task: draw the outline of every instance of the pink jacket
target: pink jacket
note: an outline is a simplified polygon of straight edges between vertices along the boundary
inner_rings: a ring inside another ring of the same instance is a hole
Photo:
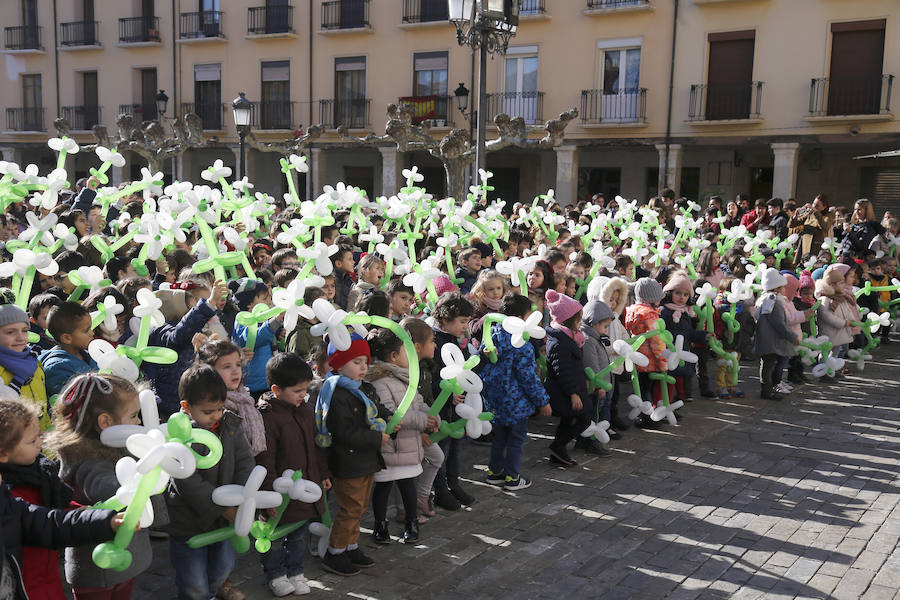
[[[785,311],[786,317],[792,331],[798,335],[798,337],[802,339],[803,335],[801,326],[806,320],[805,314],[801,311],[797,310],[792,301],[782,294],[778,294],[778,299]]]

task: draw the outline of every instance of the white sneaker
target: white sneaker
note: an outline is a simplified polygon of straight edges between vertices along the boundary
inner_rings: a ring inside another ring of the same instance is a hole
[[[289,582],[293,585],[293,593],[297,595],[304,595],[310,593],[311,589],[308,581],[302,573],[293,577],[289,578]]]
[[[283,597],[295,593],[295,587],[289,579],[284,575],[268,582],[268,585],[274,596],[279,597]]]

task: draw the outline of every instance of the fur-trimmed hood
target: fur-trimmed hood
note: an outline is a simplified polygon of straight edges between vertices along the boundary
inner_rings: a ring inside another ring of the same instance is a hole
[[[620,316],[623,312],[627,303],[628,291],[628,286],[626,280],[620,277],[612,277],[606,283],[601,290],[600,296],[600,300],[607,304],[617,316]],[[620,291],[618,302],[614,302],[612,299],[616,290]]]
[[[81,463],[90,460],[107,460],[114,463],[123,457],[129,455],[124,448],[115,448],[102,444],[99,439],[93,439],[81,437],[71,441],[64,441],[57,445],[53,443],[53,439],[51,438],[50,446],[56,453],[60,461],[61,466],[59,477],[64,480],[71,474],[72,469]]]

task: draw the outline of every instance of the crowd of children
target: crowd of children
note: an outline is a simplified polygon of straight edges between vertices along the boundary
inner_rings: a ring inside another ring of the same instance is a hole
[[[678,242],[664,236],[655,255],[640,252],[610,231],[594,239],[612,250],[604,267],[582,238],[600,215],[610,219],[621,207],[601,199],[571,207],[547,206],[560,216],[552,232],[520,219],[494,247],[474,236],[452,251],[457,267],[441,259],[427,292],[417,293],[409,279],[391,271],[393,257],[370,252],[343,212],[318,230],[331,264],[303,289],[303,302],[393,320],[399,329],[370,326],[365,336],[354,332],[347,347],[315,332],[318,320],[305,311],[288,332],[284,312],[250,325],[244,316],[273,303],[273,291],[295,281],[308,257],[279,236],[301,213],[281,206],[266,232],[260,221],[248,248],[254,271],[225,282],[206,269],[195,269],[197,233],[191,230],[158,260],[144,263],[150,276],[137,275],[138,245],[126,242],[112,260],[103,260],[89,238],[110,233],[102,219],[72,221],[86,230],[77,248],[59,252],[57,278],[38,277],[25,303],[4,289],[0,309],[0,455],[2,530],[0,597],[64,598],[55,551],[42,548],[66,546],[64,575],[76,599],[127,599],[152,557],[149,533],[167,534],[178,598],[239,600],[243,594],[228,580],[237,556],[229,540],[196,548],[189,539],[235,521],[237,508],[216,505],[211,494],[219,485],[244,484],[256,464],[266,468],[265,490],[287,469],[322,488],[325,496],[313,505],[291,500],[282,521],[305,523],[258,556],[273,596],[310,593],[304,572],[310,523],[325,518],[329,495],[337,505],[321,566],[329,572],[350,576],[375,564],[360,545],[361,520],[371,504],[374,543],[417,542],[436,507],[451,512],[476,503],[477,495],[463,486],[465,439],[431,436],[461,418],[455,408],[467,399],[455,389],[442,409],[430,410],[449,383],[447,344],[481,360],[476,368],[485,411],[492,412],[492,432],[485,440],[486,482],[514,492],[532,486],[531,474],[522,473],[522,456],[531,418],[558,418],[548,463],[567,469],[579,464],[573,450],[604,458],[612,455],[605,438],[581,435],[593,424],[606,423],[606,436],[615,443],[629,427],[660,428],[667,422],[633,410],[623,399],[634,391],[652,408],[702,397],[725,399],[758,391],[735,383],[735,362],[716,357],[716,348],[759,363],[759,398],[777,401],[811,380],[795,348],[814,331],[832,341],[836,359],[865,346],[859,306],[875,314],[887,312],[896,294],[888,289],[857,296],[853,290],[869,285],[884,289],[898,273],[890,238],[900,233],[894,218],[877,224],[867,203],[847,222],[835,223],[825,197],[804,208],[774,198],[741,215],[740,198],[722,213],[722,199],[714,198],[696,233],[704,244],[694,265],[675,261]],[[140,423],[139,388],[152,389],[162,418],[181,412],[222,441],[222,459],[213,467],[170,482],[164,494],[153,496],[153,531],[138,531],[129,547],[134,559],[126,571],[103,570],[92,563],[89,543],[109,539],[121,519],[111,511],[72,511],[113,497],[119,485],[115,463],[128,452],[101,444],[100,432],[115,425]],[[138,383],[100,370],[88,349],[95,338],[123,345],[135,334],[130,321],[142,290],[160,299],[164,322],[150,330],[149,345],[174,350],[173,363],[143,362]],[[783,237],[793,228],[800,248],[792,259],[767,247],[734,245],[720,256],[716,245],[729,222],[754,234]],[[79,301],[65,275],[90,266],[103,267],[107,282]],[[696,204],[676,205],[666,194],[653,202],[659,222],[673,229],[675,210],[697,215]],[[496,315],[525,322],[536,312],[542,331],[520,343]],[[660,323],[698,358],[669,366],[669,344],[657,331]],[[634,383],[612,345],[637,341]],[[386,426],[409,393],[412,360],[418,364],[414,398],[392,432]],[[520,281],[491,262],[535,256]],[[421,259],[444,252],[433,233],[413,242]],[[121,314],[97,323],[92,313],[109,296],[122,306]],[[141,199],[124,199],[122,212],[140,215]],[[833,384],[849,372],[841,366],[817,380]],[[405,331],[416,351],[412,357],[396,331]],[[24,224],[14,204],[6,220]],[[403,533],[390,526],[391,503]],[[60,218],[85,217],[70,206]],[[713,288],[704,314],[702,288]],[[883,325],[880,340],[889,343],[890,325]],[[826,236],[837,246],[817,251]]]

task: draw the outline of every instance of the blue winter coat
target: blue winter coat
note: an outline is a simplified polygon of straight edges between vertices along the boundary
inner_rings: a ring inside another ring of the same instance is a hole
[[[277,334],[280,327],[279,321],[272,319],[258,327],[253,357],[247,366],[245,384],[251,392],[263,391],[268,389],[266,374],[266,365],[269,359],[273,357]],[[249,331],[248,327],[235,322],[232,334],[232,339],[238,346],[243,348],[246,342]]]
[[[660,310],[660,316],[665,322],[667,331],[672,334],[674,340],[678,335],[682,335],[684,339],[684,350],[690,350],[690,344],[704,344],[707,338],[706,334],[696,328],[698,320],[697,317],[690,317],[687,313],[683,313],[677,323],[674,320],[675,311],[664,306]],[[677,377],[687,377],[696,375],[695,364],[686,362],[668,374]]]
[[[178,393],[178,386],[181,375],[194,361],[195,353],[192,341],[194,335],[201,332],[207,321],[215,315],[215,309],[203,298],[198,304],[188,311],[179,323],[167,323],[151,332],[148,345],[164,347],[177,351],[178,357],[175,363],[168,365],[159,365],[147,362],[142,362],[142,369],[146,378],[151,381],[151,386],[157,397],[160,416],[168,416],[180,410],[180,399]]]
[[[520,348],[512,347],[511,334],[505,331],[500,324],[494,323],[491,327],[490,335],[497,352],[497,363],[487,362],[479,373],[484,385],[482,395],[485,410],[494,413],[494,422],[503,425],[512,425],[520,422],[531,416],[535,409],[545,405],[549,402],[549,398],[538,376],[536,359],[533,346],[527,342]]]
[[[585,413],[593,414],[592,402],[587,390],[586,376],[584,370],[582,349],[564,332],[551,327],[547,327],[546,346],[548,373],[545,385],[554,414],[558,416],[574,416]],[[576,411],[572,409],[571,394],[578,394],[582,402],[582,411]]]
[[[39,360],[43,368],[45,377],[45,386],[48,399],[49,398],[60,393],[70,379],[79,374],[97,370],[99,366],[84,352],[81,357],[75,356],[57,345],[52,349],[41,353]]]

